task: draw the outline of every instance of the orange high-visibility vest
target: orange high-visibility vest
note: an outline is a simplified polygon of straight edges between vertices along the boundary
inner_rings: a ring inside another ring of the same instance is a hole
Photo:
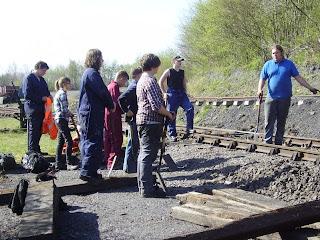
[[[58,130],[52,115],[52,102],[51,98],[48,97],[46,102],[45,105],[45,115],[42,126],[42,134],[49,133],[51,139],[56,139],[57,137]]]

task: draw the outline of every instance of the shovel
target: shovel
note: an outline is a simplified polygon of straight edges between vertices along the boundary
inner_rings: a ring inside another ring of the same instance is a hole
[[[160,158],[158,167],[158,171],[160,171],[161,163],[162,159],[165,161],[170,171],[175,171],[177,170],[177,166],[175,162],[174,162],[172,158],[169,154],[165,154],[166,136],[167,132],[167,128],[169,120],[167,119],[166,118],[164,125],[162,134],[161,139],[162,137],[161,149]]]
[[[258,131],[260,119],[261,105],[263,96],[263,92],[261,92],[258,97],[258,110],[257,119],[257,123],[255,132],[254,137],[254,141],[258,141]]]
[[[110,177],[115,164],[117,162],[118,156],[116,152],[115,138],[114,135],[114,129],[113,114],[114,113],[110,112],[110,121],[111,125],[112,139],[113,145],[115,152],[115,156],[112,163],[111,167],[108,173],[107,177]]]

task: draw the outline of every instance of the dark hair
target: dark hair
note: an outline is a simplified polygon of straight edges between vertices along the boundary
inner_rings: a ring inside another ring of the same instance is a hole
[[[87,53],[85,63],[85,67],[88,68],[93,68],[97,70],[99,70],[101,66],[102,53],[99,49],[90,49]]]
[[[131,69],[131,75],[132,79],[135,79],[137,76],[138,75],[141,73],[142,73],[142,67],[138,66],[140,67],[135,67]]]
[[[272,46],[271,50],[274,49],[276,49],[280,51],[283,57],[284,55],[284,51],[282,47],[278,44],[276,44]]]
[[[115,79],[117,80],[121,78],[125,78],[129,79],[129,77],[128,73],[124,70],[120,70],[120,71],[116,73]]]
[[[34,69],[36,70],[46,68],[48,71],[49,67],[50,66],[46,65],[48,64],[42,61],[39,61],[35,64]]]
[[[153,54],[144,54],[140,60],[140,64],[142,68],[143,71],[149,71],[153,68],[156,68],[160,66],[161,65],[161,61],[160,61],[159,57]]]

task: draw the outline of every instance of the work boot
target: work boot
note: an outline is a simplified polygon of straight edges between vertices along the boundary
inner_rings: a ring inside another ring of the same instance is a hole
[[[102,177],[101,174],[97,174],[97,176],[88,176],[80,175],[80,179],[88,183],[88,184],[97,185],[101,184],[103,180],[102,181]]]
[[[140,194],[142,198],[166,198],[166,193],[162,191],[159,189],[160,190],[155,190],[151,192],[146,193],[142,193]]]
[[[171,143],[172,142],[177,142],[177,140],[176,136],[170,136]]]
[[[79,169],[79,165],[77,165],[67,164],[67,170],[70,171]]]

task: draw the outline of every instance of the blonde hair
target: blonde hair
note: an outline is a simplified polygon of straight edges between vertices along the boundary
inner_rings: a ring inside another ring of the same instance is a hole
[[[64,87],[66,84],[71,82],[71,80],[67,77],[61,77],[61,78],[55,81],[55,89],[57,92],[60,88],[64,88]]]

